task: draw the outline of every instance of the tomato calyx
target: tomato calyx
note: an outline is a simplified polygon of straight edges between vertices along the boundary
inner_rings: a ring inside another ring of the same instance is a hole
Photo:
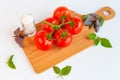
[[[69,17],[64,15],[60,17],[60,19],[64,19]]]
[[[52,34],[46,34],[47,39],[49,40],[53,40]]]
[[[66,30],[65,33],[64,31],[61,35],[61,37],[66,38],[67,34]]]
[[[68,34],[68,32],[67,31],[63,29],[59,29],[58,31],[60,35],[60,38],[66,38]]]
[[[68,33],[65,29],[61,29],[59,30],[55,30],[54,34],[53,35],[53,36],[55,40],[54,40],[56,45],[59,47],[65,47],[69,46],[72,42],[72,35]]]
[[[35,35],[34,40],[36,47],[41,50],[47,50],[51,48],[52,48],[54,43],[53,44],[53,40],[49,40],[46,35],[45,31],[41,31],[43,30],[40,31]]]
[[[65,23],[65,24],[69,24],[71,29],[73,27],[75,23],[74,20],[72,20],[70,21]]]

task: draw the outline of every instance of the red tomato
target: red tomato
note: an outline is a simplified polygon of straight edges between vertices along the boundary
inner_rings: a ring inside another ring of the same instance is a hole
[[[83,27],[83,23],[81,19],[77,17],[74,17],[73,20],[73,25],[67,24],[66,24],[62,27],[65,28],[69,31],[69,33],[73,34],[77,34],[82,31]]]
[[[48,40],[48,37],[47,39],[46,35],[44,31],[40,31],[35,35],[34,40],[35,44],[38,49],[43,50],[47,50],[53,47],[53,40]]]
[[[50,25],[43,22],[42,25],[42,29],[48,33],[52,32],[53,29],[51,25],[50,27]],[[58,20],[55,18],[51,17],[44,20],[52,24],[58,24]]]
[[[71,11],[67,8],[65,6],[61,6],[57,8],[56,8],[53,14],[53,18],[54,17],[58,19],[60,19],[62,16],[71,17]]]
[[[66,47],[69,46],[72,43],[72,35],[70,35],[70,34],[64,31],[62,29],[61,30],[57,30],[54,32],[53,37],[54,37],[56,45],[60,47]],[[66,36],[63,34],[66,33]],[[62,31],[61,31],[62,30]],[[64,35],[64,36],[63,35]]]

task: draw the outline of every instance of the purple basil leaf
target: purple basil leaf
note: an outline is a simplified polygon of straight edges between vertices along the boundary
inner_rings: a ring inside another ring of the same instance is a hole
[[[16,35],[20,32],[20,28],[19,27],[14,31],[14,35]]]
[[[95,32],[98,32],[100,28],[100,26],[94,26]]]
[[[96,20],[96,22],[94,26],[95,32],[98,32],[100,28],[100,24],[98,20]]]
[[[96,33],[97,32],[98,32],[100,28],[100,21],[99,23],[98,15],[97,15],[94,13],[90,13],[87,17],[87,18],[84,22],[84,23],[87,27],[88,25],[90,29],[91,28],[94,27]]]
[[[96,17],[96,14],[94,13],[90,13],[89,15]]]
[[[100,26],[100,22],[97,20],[96,21],[96,25],[99,26]]]
[[[92,16],[92,20],[93,22],[97,20],[98,18],[99,17],[95,14],[93,13],[89,14]]]
[[[22,48],[23,47],[22,42],[23,39],[20,37],[15,37],[14,39],[17,44]]]
[[[87,26],[92,25],[92,16],[89,15],[85,21],[84,24],[87,25]]]

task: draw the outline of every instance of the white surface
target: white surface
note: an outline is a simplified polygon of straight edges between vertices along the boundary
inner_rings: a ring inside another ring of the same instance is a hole
[[[115,0],[117,1],[111,0],[0,0],[0,50],[0,79],[3,80],[57,80],[56,77],[57,75],[53,72],[52,68],[51,68],[40,74],[36,74],[33,70],[26,57],[23,51],[14,41],[13,37],[13,32],[16,28],[21,27],[20,18],[23,14],[27,13],[31,13],[35,18],[37,23],[38,22],[52,15],[53,10],[57,7],[61,5],[64,5],[73,10],[79,13],[84,14],[93,12],[99,9],[104,6],[109,6],[115,10],[116,14],[115,18],[109,21],[106,21],[104,25],[98,34],[101,36],[106,37],[110,40],[114,48],[110,49],[104,48],[100,46],[96,47],[92,47],[83,51],[76,55],[58,64],[57,66],[63,67],[67,65],[71,65],[72,66],[72,70],[70,75],[66,77],[64,77],[64,80],[120,80],[120,7],[120,0]],[[15,70],[9,68],[6,64],[6,62],[8,58],[11,54],[14,54],[14,62],[16,65],[17,69]]]

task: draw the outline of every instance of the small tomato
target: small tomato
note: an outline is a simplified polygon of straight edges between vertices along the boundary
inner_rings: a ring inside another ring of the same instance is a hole
[[[53,47],[53,40],[48,39],[48,38],[45,33],[44,31],[39,31],[34,37],[34,42],[37,48],[41,50],[47,50]]]

